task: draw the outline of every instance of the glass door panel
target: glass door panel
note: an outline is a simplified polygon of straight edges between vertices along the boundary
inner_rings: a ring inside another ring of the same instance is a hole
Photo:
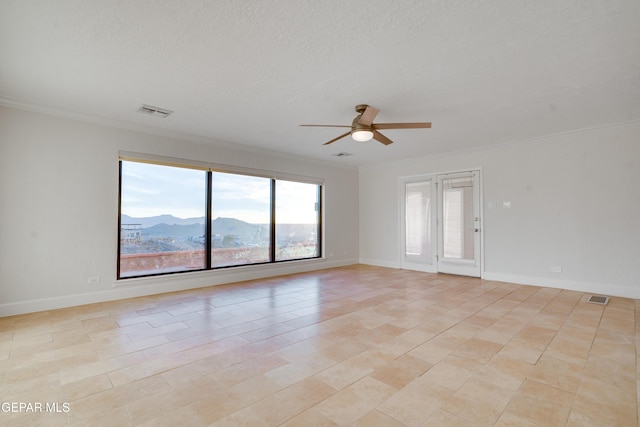
[[[435,185],[432,178],[418,179],[402,181],[402,189],[404,197],[404,202],[402,206],[403,215],[402,222],[403,226],[402,243],[403,253],[402,264],[403,268],[422,271],[435,272],[434,262],[435,249],[435,224],[433,213],[435,199],[434,195]]]
[[[476,171],[467,173],[438,175],[440,209],[438,213],[439,219],[438,271],[454,274],[459,274],[480,277],[480,259],[479,255],[480,241],[479,226],[480,222],[479,213],[479,173]]]

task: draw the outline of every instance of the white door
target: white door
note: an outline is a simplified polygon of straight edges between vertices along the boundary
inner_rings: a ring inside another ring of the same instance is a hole
[[[477,277],[481,276],[480,253],[480,210],[479,171],[437,175],[438,195],[438,236],[437,271],[446,273]]]
[[[430,272],[439,272],[477,277],[481,276],[480,251],[480,206],[479,171],[443,174],[401,179],[399,189],[402,195],[401,210],[401,228],[402,268]]]

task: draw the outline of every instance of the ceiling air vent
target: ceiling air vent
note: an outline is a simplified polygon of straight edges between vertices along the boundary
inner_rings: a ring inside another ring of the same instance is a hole
[[[591,295],[587,301],[587,302],[597,304],[606,305],[610,298],[605,296]]]
[[[141,113],[153,116],[162,118],[166,118],[168,116],[173,113],[173,111],[149,105],[143,104],[137,111]]]

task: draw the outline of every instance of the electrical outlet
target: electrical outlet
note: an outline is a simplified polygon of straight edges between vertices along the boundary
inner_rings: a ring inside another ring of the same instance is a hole
[[[561,273],[562,271],[562,267],[560,266],[552,266],[551,268],[551,272],[557,273]]]
[[[99,284],[100,282],[100,277],[98,276],[93,276],[88,278],[88,284]]]

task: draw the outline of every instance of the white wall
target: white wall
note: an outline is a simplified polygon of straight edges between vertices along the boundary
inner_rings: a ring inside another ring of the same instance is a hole
[[[218,146],[190,141],[188,137],[177,139],[4,107],[0,108],[0,316],[216,284],[356,263],[358,259],[358,204],[356,195],[358,190],[358,170],[267,154],[230,149],[227,144]],[[211,162],[320,178],[325,179],[325,253],[335,255],[327,259],[183,274],[116,282],[118,154],[120,150]],[[87,281],[90,276],[98,276],[102,279],[99,285],[89,285]]]
[[[479,150],[364,167],[360,168],[360,260],[364,263],[393,267],[400,267],[398,200],[398,178],[406,176],[481,168],[484,197],[484,270],[482,275],[485,279],[564,288],[604,294],[640,298],[640,122],[626,124],[568,133],[526,142]],[[562,266],[562,273],[551,273],[551,266]],[[510,201],[513,207],[508,210],[501,207],[503,201]],[[490,201],[498,203],[497,209],[487,209]]]

